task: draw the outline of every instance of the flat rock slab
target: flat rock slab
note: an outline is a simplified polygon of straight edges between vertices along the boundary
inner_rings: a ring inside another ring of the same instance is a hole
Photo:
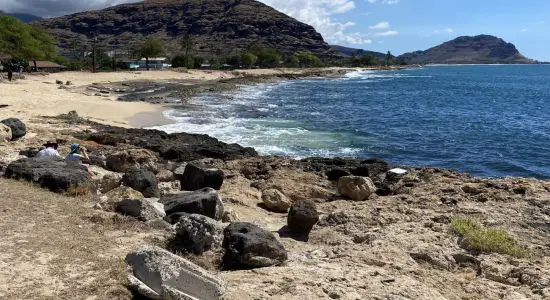
[[[85,167],[81,165],[71,163],[67,164],[64,160],[48,157],[43,158],[26,158],[10,163],[7,168],[4,175],[5,178],[21,179],[37,183],[53,192],[66,192],[75,187],[87,187],[89,192],[95,191],[95,187]]]
[[[133,268],[133,274],[130,278],[131,287],[137,292],[151,299],[190,299],[213,300],[221,299],[225,289],[223,282],[203,269],[187,260],[156,246],[148,246],[131,253],[126,256],[126,262]]]
[[[161,198],[160,202],[164,204],[167,216],[178,213],[200,214],[219,221],[223,217],[224,207],[221,198],[215,190],[211,188],[205,188],[200,190],[192,192],[186,192],[178,194],[166,195]]]

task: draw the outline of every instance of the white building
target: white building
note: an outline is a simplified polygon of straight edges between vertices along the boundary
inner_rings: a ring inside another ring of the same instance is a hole
[[[167,58],[163,57],[159,57],[155,58],[149,58],[149,68],[152,69],[162,69],[171,68],[172,66],[169,62]],[[146,69],[147,67],[147,62],[146,58],[141,58],[140,60],[136,61],[132,61],[128,62],[128,67],[133,70],[142,69]]]

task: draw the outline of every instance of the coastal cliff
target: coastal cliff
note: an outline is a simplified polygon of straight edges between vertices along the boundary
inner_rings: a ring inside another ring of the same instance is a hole
[[[488,35],[479,35],[477,36],[463,36],[424,51],[419,51],[406,53],[398,57],[397,60],[404,61],[410,64],[529,64],[537,62],[528,58],[521,54],[513,44],[505,42],[503,39]]]
[[[260,2],[252,0],[209,0],[203,1],[195,0],[189,1],[174,0],[170,1],[147,1],[110,7],[102,10],[84,12],[43,20],[35,23],[45,29],[57,39],[61,48],[67,51],[78,45],[91,45],[92,34],[96,36],[100,45],[114,48],[131,50],[147,36],[153,36],[162,40],[165,44],[169,54],[181,51],[183,38],[189,37],[192,42],[192,52],[196,55],[206,57],[239,55],[253,45],[260,45],[277,49],[281,54],[290,54],[300,51],[309,51],[320,56],[329,55],[329,47],[318,32],[311,26],[300,22]]]

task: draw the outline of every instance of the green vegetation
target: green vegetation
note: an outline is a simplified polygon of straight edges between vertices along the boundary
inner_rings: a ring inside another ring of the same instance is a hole
[[[162,42],[160,40],[152,38],[149,38],[142,44],[139,50],[139,54],[146,59],[146,69],[149,70],[149,60],[150,58],[159,56],[163,54],[164,52],[164,46]]]
[[[316,56],[310,52],[298,52],[289,58],[288,63],[290,66],[297,67],[303,67],[301,68],[310,67],[319,67],[323,66],[323,62]]]
[[[0,16],[0,54],[11,56],[14,61],[34,61],[36,65],[36,60],[55,60],[58,56],[58,50],[55,44],[55,40],[49,35],[41,29],[35,26],[26,24],[12,17],[6,16]],[[13,62],[7,64],[8,66],[13,65]]]
[[[243,54],[241,58],[242,62],[245,66],[250,68],[254,66],[258,60],[258,58],[255,54],[248,52],[247,52]]]
[[[281,57],[277,50],[272,48],[268,48],[260,46],[252,46],[249,50],[249,52],[257,57],[257,61],[260,66],[266,68],[277,67],[280,65]]]
[[[192,55],[186,54],[188,55],[178,55],[173,58],[171,64],[172,62],[172,67],[176,68],[180,68],[183,67],[188,69],[192,69],[197,67],[195,59]]]
[[[515,257],[522,258],[528,256],[529,252],[527,248],[521,245],[508,234],[505,230],[496,228],[486,228],[475,221],[468,219],[454,219],[451,224],[452,231],[463,238],[466,245],[471,250],[483,253],[492,253],[507,254]]]

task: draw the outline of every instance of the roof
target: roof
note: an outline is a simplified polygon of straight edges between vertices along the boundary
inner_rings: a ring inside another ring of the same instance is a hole
[[[148,59],[150,60],[148,61],[163,61],[168,59],[165,57],[152,57]],[[141,58],[141,61],[146,61],[146,58]]]
[[[36,67],[39,68],[68,68],[64,66],[50,61],[36,61]],[[29,61],[29,65],[32,66],[34,66],[34,61]]]

